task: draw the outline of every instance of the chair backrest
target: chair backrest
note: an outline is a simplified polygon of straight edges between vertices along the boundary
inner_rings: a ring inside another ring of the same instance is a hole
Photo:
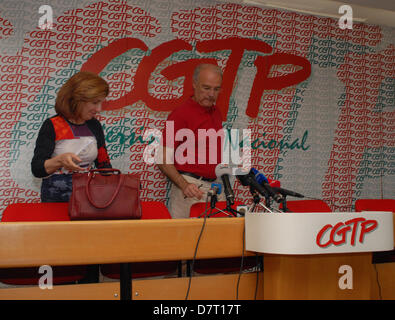
[[[172,218],[167,208],[164,204],[163,202],[155,201],[143,201],[141,202],[142,210],[142,218],[140,219],[170,219]]]
[[[357,199],[355,203],[355,210],[356,212],[367,211],[390,211],[395,212],[395,200],[393,199]]]
[[[1,222],[17,222],[40,221],[69,221],[70,219],[68,212],[68,203],[15,203],[9,205],[3,212]]]
[[[14,203],[16,204],[11,204],[4,210],[1,221],[6,222],[12,222],[45,221],[69,221],[70,219],[68,212],[68,203]],[[162,202],[154,201],[141,202],[142,210],[142,219],[171,219],[171,216],[166,206]]]
[[[292,212],[332,212],[331,208],[322,200],[317,200],[301,200],[287,201],[286,204],[288,209]],[[282,205],[280,205],[280,209],[282,209]]]
[[[227,214],[218,210],[222,210],[226,212],[225,208],[226,210],[227,205],[226,201],[218,201],[215,206],[215,208],[211,212],[212,215],[210,215],[210,204],[207,204],[207,208],[208,208],[207,214],[211,217],[224,217],[233,216],[231,212]],[[206,203],[204,202],[198,202],[194,204],[193,204],[190,209],[190,216],[191,218],[200,217],[204,217],[203,213],[204,213],[206,208]],[[238,205],[242,205],[244,204],[240,201],[235,201],[234,205],[232,205],[232,209],[236,210]]]

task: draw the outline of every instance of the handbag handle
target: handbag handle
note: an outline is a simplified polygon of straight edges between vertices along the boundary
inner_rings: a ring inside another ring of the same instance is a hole
[[[87,197],[89,201],[94,207],[99,209],[103,209],[107,207],[112,204],[118,193],[122,182],[124,178],[121,174],[121,172],[119,169],[105,168],[103,169],[93,169],[89,171],[88,175],[88,179],[85,190],[86,192]],[[119,176],[118,183],[116,188],[113,194],[108,202],[101,206],[98,205],[93,202],[90,192],[89,187],[91,181],[94,177],[96,172],[101,173],[112,173],[116,172]]]

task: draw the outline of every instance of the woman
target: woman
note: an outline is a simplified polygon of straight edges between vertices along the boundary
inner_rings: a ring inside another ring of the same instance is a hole
[[[31,165],[32,172],[35,177],[43,178],[41,189],[41,202],[68,202],[72,191],[72,172],[88,170],[94,162],[97,168],[112,168],[106,149],[103,129],[99,121],[94,117],[100,112],[102,103],[109,93],[109,87],[106,81],[97,75],[89,72],[79,72],[70,78],[59,90],[55,104],[56,115],[44,121],[38,135]]]

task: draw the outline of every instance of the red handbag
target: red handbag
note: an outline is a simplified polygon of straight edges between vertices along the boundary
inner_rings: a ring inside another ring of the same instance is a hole
[[[117,169],[109,169],[93,169],[86,173],[74,173],[72,180],[72,193],[69,203],[69,214],[71,220],[107,220],[130,219],[141,219],[140,180],[139,176],[131,174],[123,174]]]

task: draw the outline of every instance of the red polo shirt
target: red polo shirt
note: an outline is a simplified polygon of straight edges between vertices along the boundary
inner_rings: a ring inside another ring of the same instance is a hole
[[[191,98],[170,113],[166,122],[165,128],[163,132],[163,145],[174,149],[174,164],[177,170],[191,173],[208,178],[216,178],[215,171],[215,167],[221,162],[223,141],[222,122],[222,118],[219,110],[214,106],[209,108],[201,106]],[[174,124],[174,132],[172,129]]]

